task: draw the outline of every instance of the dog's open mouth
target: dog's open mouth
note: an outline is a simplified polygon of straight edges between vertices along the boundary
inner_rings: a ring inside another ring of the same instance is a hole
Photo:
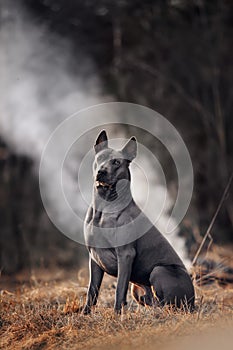
[[[110,189],[112,186],[113,185],[102,181],[96,181],[96,187],[99,188],[101,187],[105,189]]]

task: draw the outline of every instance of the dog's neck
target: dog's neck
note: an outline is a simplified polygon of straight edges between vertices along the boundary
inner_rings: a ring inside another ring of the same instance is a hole
[[[128,181],[122,186],[117,187],[117,190],[108,189],[106,192],[101,195],[98,192],[98,191],[94,185],[93,192],[93,207],[94,211],[96,211],[104,213],[118,213],[125,209],[130,204],[135,201],[133,201],[133,199],[130,186],[130,181]]]

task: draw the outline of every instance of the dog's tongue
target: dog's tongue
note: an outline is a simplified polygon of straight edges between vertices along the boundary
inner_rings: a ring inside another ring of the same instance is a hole
[[[96,186],[99,187],[106,187],[110,188],[111,186],[111,185],[105,182],[100,181],[96,181]]]

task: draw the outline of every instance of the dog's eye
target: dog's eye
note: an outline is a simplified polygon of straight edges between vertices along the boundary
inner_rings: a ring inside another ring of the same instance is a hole
[[[121,163],[120,162],[118,159],[113,159],[112,164],[116,166],[120,166]]]

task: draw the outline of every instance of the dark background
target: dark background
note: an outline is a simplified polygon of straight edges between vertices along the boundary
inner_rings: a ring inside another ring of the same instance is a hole
[[[19,0],[18,4],[24,5],[34,23],[39,25],[45,24],[49,32],[69,42],[73,57],[82,52],[94,61],[95,68],[104,88],[104,93],[113,95],[115,100],[138,103],[152,108],[168,118],[179,131],[187,146],[193,163],[195,180],[193,197],[190,209],[181,226],[180,234],[186,237],[187,247],[192,257],[200,241],[200,236],[204,234],[218,204],[232,170],[233,142],[233,126],[232,109],[233,105],[232,72],[233,5],[231,1],[194,1],[170,0],[152,1],[122,0],[118,1],[66,0]],[[16,154],[2,135],[0,145],[0,267],[3,273],[14,273],[24,268],[59,266],[63,267],[78,266],[85,255],[85,249],[60,234],[48,219],[41,202],[37,176],[33,171],[33,161],[25,156]],[[216,244],[233,243],[233,203],[232,188],[216,220],[212,233]],[[77,68],[74,64],[71,69],[75,75]],[[172,176],[167,168],[168,178],[172,181]]]

